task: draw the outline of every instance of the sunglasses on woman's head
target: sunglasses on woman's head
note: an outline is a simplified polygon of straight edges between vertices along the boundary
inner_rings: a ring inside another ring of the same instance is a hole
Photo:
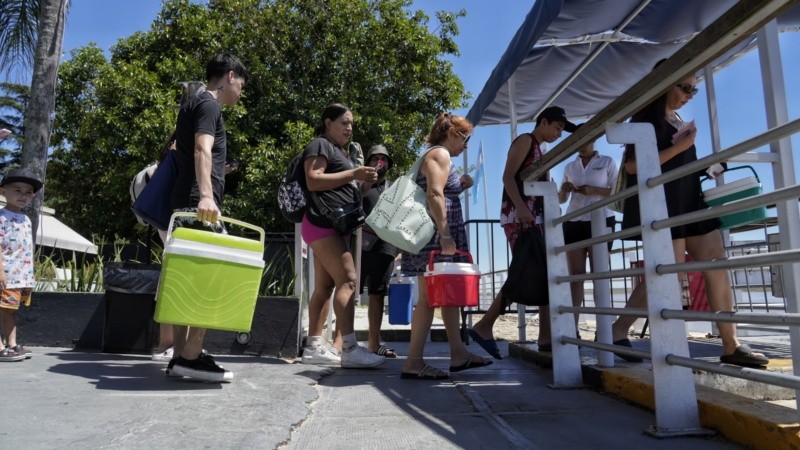
[[[460,131],[456,131],[464,140],[464,144],[466,145],[469,141],[471,137],[471,133],[470,135],[466,135]]]
[[[699,91],[696,87],[690,84],[676,84],[676,85],[684,94],[689,95],[696,95]]]

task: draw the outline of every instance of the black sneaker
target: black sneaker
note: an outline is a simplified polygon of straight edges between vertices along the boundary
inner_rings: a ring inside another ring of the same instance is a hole
[[[173,357],[169,362],[166,369],[166,376],[171,377],[176,377],[180,378],[181,376],[177,374],[174,373],[173,370],[177,357]]]
[[[208,357],[199,357],[193,360],[189,360],[179,356],[177,357],[173,366],[170,371],[170,376],[175,375],[183,376],[205,381],[216,382],[230,382],[233,378],[233,373],[224,369],[216,364]]]

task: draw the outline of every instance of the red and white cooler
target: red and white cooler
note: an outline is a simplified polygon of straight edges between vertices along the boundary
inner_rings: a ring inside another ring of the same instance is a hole
[[[458,250],[457,254],[466,255],[469,259],[469,263],[455,262],[442,262],[434,263],[434,257],[442,252],[435,250],[430,253],[428,268],[424,274],[428,297],[428,303],[431,308],[442,307],[474,307],[479,305],[479,293],[480,271],[477,265],[473,264],[472,256],[469,252]]]

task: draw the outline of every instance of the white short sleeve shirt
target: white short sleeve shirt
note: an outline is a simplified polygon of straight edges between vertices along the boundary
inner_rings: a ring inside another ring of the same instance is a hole
[[[568,164],[564,170],[562,184],[568,181],[575,186],[581,186],[585,185],[598,187],[611,188],[613,189],[618,172],[617,163],[610,157],[597,153],[584,168],[579,156]],[[567,213],[574,211],[604,198],[599,195],[584,195],[573,191],[568,205]],[[591,221],[591,214],[586,214],[572,220],[577,221]],[[603,208],[606,217],[613,217],[615,213],[607,208]]]

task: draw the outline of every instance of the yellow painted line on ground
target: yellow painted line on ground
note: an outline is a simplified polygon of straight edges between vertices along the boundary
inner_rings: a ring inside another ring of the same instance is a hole
[[[797,413],[794,409],[740,396],[697,384],[698,410],[702,427],[712,429],[736,443],[757,449],[771,450],[800,448],[800,424],[797,419]],[[648,371],[625,367],[600,368],[603,389],[607,392],[653,410],[654,406],[654,396],[652,374]],[[776,367],[771,362],[770,367]]]

